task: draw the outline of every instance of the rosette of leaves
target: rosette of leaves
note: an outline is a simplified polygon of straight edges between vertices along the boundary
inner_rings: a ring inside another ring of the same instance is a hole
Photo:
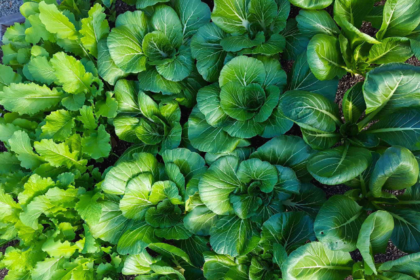
[[[263,224],[262,229],[260,242],[257,244],[249,244],[247,250],[238,256],[234,257],[226,253],[222,254],[218,254],[215,252],[204,252],[205,263],[203,269],[205,279],[213,280],[220,279],[249,279],[253,280],[262,279],[283,279],[281,268],[290,253],[304,244],[308,241],[315,239],[312,221],[310,217],[304,212],[296,212],[292,211],[279,213],[272,216]],[[238,236],[246,234],[245,231]],[[239,227],[240,232],[243,227]],[[257,243],[257,239],[253,242]],[[222,217],[221,221],[225,220]]]
[[[319,80],[328,80],[345,75],[348,72],[352,74],[359,74],[365,76],[367,72],[379,65],[404,62],[413,55],[412,49],[419,43],[414,38],[411,42],[409,37],[416,38],[417,34],[416,29],[420,22],[420,6],[418,1],[387,1],[384,6],[374,6],[376,1],[339,0],[334,2],[334,21],[325,10],[301,10],[296,18],[297,26],[302,34],[310,38],[307,50],[308,62],[313,73]],[[360,30],[363,21],[370,22],[378,31],[375,38],[365,33]]]
[[[120,255],[127,255],[122,272],[126,275],[144,275],[165,277],[166,273],[182,280],[203,272],[198,269],[205,263],[201,252],[211,250],[207,245],[208,241],[206,237],[194,234],[200,231],[199,227],[193,228],[187,226],[184,222],[188,212],[201,205],[197,192],[198,180],[206,170],[205,161],[201,156],[186,149],[166,150],[162,155],[164,164],[158,162],[155,156],[149,153],[134,153],[126,157],[109,170],[100,188],[105,192],[106,200],[102,202],[102,211],[99,218],[95,221],[87,221],[93,236],[113,244]],[[211,226],[215,215],[209,216],[202,227]],[[161,279],[174,279],[168,276]],[[155,257],[157,252],[161,257]]]
[[[138,74],[139,85],[142,90],[167,95],[181,95],[180,99],[187,99],[186,103],[194,103],[195,95],[202,82],[201,77],[196,72],[189,45],[190,38],[194,35],[198,28],[210,21],[210,8],[199,0],[192,1],[178,0],[173,2],[171,6],[160,4],[146,11],[127,12],[118,16],[114,27],[107,38],[104,47],[105,54],[98,63],[110,64],[124,74]]]
[[[358,176],[367,169],[371,161],[371,150],[397,145],[416,152],[420,147],[420,136],[418,132],[420,120],[418,97],[418,85],[415,81],[420,77],[418,67],[405,64],[389,64],[379,67],[369,72],[364,83],[359,83],[347,91],[342,101],[343,119],[339,113],[338,106],[322,95],[303,91],[289,91],[282,96],[279,106],[284,116],[300,126],[305,141],[313,148],[321,151],[308,160],[308,170],[319,182],[329,185],[342,184]]]
[[[375,266],[367,259],[372,259],[373,253],[384,251],[390,238],[399,249],[408,253],[414,253],[419,251],[418,241],[420,237],[413,229],[419,226],[416,218],[419,214],[416,204],[418,188],[418,178],[419,169],[416,157],[406,148],[395,146],[385,150],[382,155],[374,153],[371,167],[346,184],[354,188],[343,196],[335,196],[322,207],[315,222],[315,231],[319,240],[324,243],[332,250],[352,251],[358,248],[371,269],[375,272]],[[345,208],[346,215],[354,217],[351,223],[342,226],[346,228],[352,226],[353,232],[345,237],[341,236],[342,230],[337,231],[331,228],[332,224],[341,228],[341,218],[328,221],[327,216],[338,212],[342,213]],[[406,189],[404,194],[393,194],[389,191],[397,191]],[[373,219],[371,214],[367,219],[366,211],[376,211]],[[371,233],[375,227],[381,227],[375,230],[383,234],[379,236]],[[369,238],[376,239],[369,243]]]
[[[285,37],[279,33],[285,28],[287,19],[290,11],[290,3],[286,0],[266,0],[262,1],[256,0],[243,1],[223,0],[216,0],[214,9],[211,16],[212,22],[201,27],[194,36],[191,42],[192,55],[197,61],[197,67],[198,71],[206,81],[213,82],[217,81],[221,70],[226,62],[236,55],[242,54],[272,56],[281,53],[285,47],[286,43]]]
[[[418,230],[419,226],[418,219],[420,213],[418,208],[419,178],[419,167],[416,157],[406,148],[395,146],[387,149],[381,154],[374,153],[372,163],[369,168],[356,178],[345,184],[354,188],[343,195],[337,195],[330,198],[321,208],[316,218],[314,226],[315,234],[320,243],[312,243],[300,248],[290,256],[283,266],[283,272],[289,276],[284,279],[306,279],[303,275],[318,275],[318,277],[329,275],[329,279],[338,279],[338,274],[346,277],[352,273],[355,279],[417,279],[419,274],[417,265],[420,251]],[[385,253],[389,240],[402,251],[412,254],[395,261],[378,264],[374,262],[374,254]],[[305,267],[304,263],[313,262],[328,265],[330,272]],[[364,261],[353,265],[349,252],[356,250],[359,249]],[[333,263],[324,261],[328,259],[334,259]],[[314,276],[310,279],[321,279]],[[396,192],[404,189],[406,192]]]
[[[349,252],[335,251],[331,250],[321,242],[312,242],[301,247],[292,253],[284,263],[282,267],[283,279],[290,280],[306,280],[313,279],[317,280],[326,279],[345,279],[350,276],[354,279],[404,279],[411,280],[418,279],[420,271],[418,267],[420,263],[419,259],[420,255],[417,253],[404,256],[396,260],[388,261],[384,263],[375,263],[378,272],[374,274],[369,269],[365,262],[354,262]],[[377,235],[381,230],[379,223],[378,215],[375,215],[374,222],[376,227],[372,233]]]
[[[237,257],[236,258],[228,255],[217,254],[213,252],[205,252],[204,255],[205,261],[203,269],[205,279],[211,280],[222,279],[226,280],[235,279],[253,280],[262,279],[282,279],[281,267],[283,262],[287,259],[287,253],[283,246],[278,243],[274,243],[264,248],[263,246],[259,246],[251,252]],[[286,233],[291,228],[285,228],[282,234]],[[290,226],[285,223],[280,226]],[[293,219],[302,217],[292,216]]]
[[[384,212],[384,221],[378,223],[387,227],[388,234],[383,238],[380,248],[385,249],[390,236],[394,244],[401,250],[408,253],[418,252],[420,248],[417,242],[420,236],[412,230],[418,227],[416,218],[420,214],[415,206],[419,168],[416,157],[406,148],[395,146],[385,150],[382,155],[373,152],[371,166],[357,177],[345,183],[355,189],[350,191],[344,196],[336,196],[329,200],[321,209],[315,223],[315,229],[318,239],[328,245],[330,249],[350,251],[359,248],[366,260],[369,253],[369,245],[363,235],[358,242],[358,234],[367,234],[368,230],[365,225],[371,218],[367,219],[366,210]],[[353,232],[345,237],[341,236],[343,231],[338,232],[331,228],[332,224],[341,224],[341,219],[329,220],[325,218],[329,215],[342,211],[346,209],[346,214],[355,217],[347,226],[352,227]],[[405,194],[395,195],[388,191],[397,191],[406,189]]]
[[[217,214],[217,221],[203,233],[210,236],[210,243],[214,252],[204,252],[205,263],[203,267],[204,277],[208,279],[281,279],[281,266],[289,254],[309,240],[314,240],[313,219],[321,206],[326,200],[324,191],[308,183],[301,183],[300,179],[305,181],[309,179],[305,170],[306,160],[313,152],[301,139],[291,136],[281,136],[271,140],[254,152],[249,154],[247,149],[238,149],[231,153],[206,156],[207,161],[212,162],[209,168],[202,177],[198,186],[200,198],[204,205],[196,208],[187,215],[186,225],[190,225],[195,220],[196,227],[199,221],[204,221],[210,213]]]
[[[156,149],[162,152],[168,149],[173,149],[178,147],[181,142],[182,128],[180,124],[181,111],[177,102],[173,101],[157,103],[149,96],[140,90],[137,82],[121,79],[116,84],[114,90],[115,98],[118,103],[117,116],[113,121],[116,134],[120,139],[128,142],[152,146],[156,146]]]
[[[233,59],[224,66],[219,77],[219,82],[203,88],[199,92],[197,96],[197,105],[190,116],[188,123],[188,137],[193,147],[201,151],[215,153],[228,152],[232,151],[237,147],[249,145],[247,139],[258,135],[268,138],[283,134],[291,128],[292,123],[284,118],[279,110],[278,105],[281,91],[287,82],[286,75],[277,59],[264,57],[258,59],[245,56],[240,56]]]
[[[288,136],[283,136],[273,139],[262,146],[247,158],[238,157],[233,154],[221,155],[211,165],[201,178],[198,186],[200,198],[203,204],[203,213],[199,213],[197,207],[188,215],[202,215],[204,220],[205,213],[214,213],[219,216],[217,221],[208,231],[212,248],[217,254],[228,255],[232,257],[244,256],[262,246],[264,251],[271,251],[273,243],[278,243],[283,246],[289,251],[313,239],[312,226],[312,217],[316,213],[319,206],[326,199],[322,191],[309,184],[301,184],[299,179],[308,180],[305,168],[307,160],[313,152],[300,138]],[[305,198],[313,201],[313,208],[304,209],[300,201],[305,193],[314,195]],[[285,213],[286,209],[295,211]],[[280,224],[284,226],[282,231]],[[294,236],[291,240],[288,236]]]

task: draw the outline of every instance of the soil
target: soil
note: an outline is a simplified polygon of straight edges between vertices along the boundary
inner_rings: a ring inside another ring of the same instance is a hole
[[[360,75],[354,75],[348,74],[346,75],[340,79],[338,87],[336,94],[336,98],[335,103],[338,104],[340,110],[340,114],[342,117],[342,100],[344,96],[344,95],[348,90],[349,89],[359,82],[362,82],[364,79],[364,77]]]
[[[420,66],[420,61],[414,56],[412,57],[405,62],[408,64],[410,64],[414,66]]]
[[[115,7],[117,15],[121,14],[127,11],[135,11],[137,7],[129,5],[121,0],[117,0],[115,4]]]
[[[408,254],[406,253],[401,251],[390,241],[389,240],[388,245],[388,246],[385,253],[377,254],[374,257],[376,263],[383,263],[389,261],[398,259]],[[362,255],[361,254],[359,250],[357,250],[350,253],[354,261],[357,262],[363,261]]]
[[[0,141],[0,152],[4,152],[7,151],[7,150],[4,145],[3,142]],[[0,107],[1,109],[1,105]]]

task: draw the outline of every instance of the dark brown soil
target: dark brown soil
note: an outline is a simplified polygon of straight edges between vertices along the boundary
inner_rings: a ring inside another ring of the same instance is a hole
[[[374,257],[375,263],[383,263],[389,261],[395,260],[407,255],[407,254],[399,250],[393,245],[391,241],[389,241],[388,246],[385,253],[383,254],[376,254]],[[352,258],[355,262],[359,262],[363,261],[363,259],[361,255],[359,250],[357,250],[350,253],[352,257]],[[345,279],[346,280],[352,280],[354,279],[350,276]]]
[[[1,280],[5,278],[8,273],[9,272],[5,269],[1,269],[3,270],[0,270],[0,278]]]
[[[294,18],[299,14],[300,8],[295,6],[291,5],[291,9],[290,12],[289,17]]]
[[[0,248],[0,253],[4,254],[7,248],[7,247],[11,246],[15,246],[18,245],[19,242],[17,241],[12,241],[8,243],[1,247]]]
[[[352,87],[359,82],[363,81],[364,77],[360,75],[356,75],[348,74],[346,75],[340,79],[336,95],[336,98],[335,103],[339,105],[340,111],[340,115],[342,115],[342,100],[344,96],[345,93]]]
[[[420,61],[414,56],[412,57],[406,61],[406,63],[414,66],[420,66]]]
[[[192,110],[192,108],[188,108],[183,106],[180,106],[181,112],[181,118],[180,122],[183,127],[184,125],[184,124],[188,122],[189,115],[191,114]]]
[[[363,23],[360,29],[361,31],[371,36],[372,37],[374,37],[376,34],[378,30],[374,28],[370,22],[363,22]]]
[[[389,240],[388,246],[386,250],[386,253],[382,254],[377,254],[374,256],[375,262],[379,263],[383,263],[384,262],[398,259],[408,254],[406,253],[401,251],[390,241]]]
[[[212,11],[214,6],[214,1],[212,0],[202,0],[203,2],[207,4],[210,8]]]
[[[121,0],[117,0],[115,3],[115,7],[117,15],[121,14],[127,11],[135,11],[137,7],[129,5]]]
[[[290,130],[285,134],[288,135],[292,135],[302,137],[302,133],[299,126],[295,124],[294,124]]]
[[[351,188],[347,186],[342,184],[340,185],[333,185],[335,186],[328,185],[324,185],[313,179],[312,184],[322,189],[326,194],[327,199],[334,195],[342,195],[346,192],[350,190],[351,190]]]
[[[4,145],[3,142],[0,142],[0,152],[4,152],[7,151],[7,150]]]
[[[122,280],[133,280],[137,277],[135,276],[129,276],[121,275],[119,279]]]
[[[290,73],[292,70],[294,63],[294,61],[292,60],[288,61],[283,59],[281,60],[280,61],[281,65],[283,70],[287,73]]]

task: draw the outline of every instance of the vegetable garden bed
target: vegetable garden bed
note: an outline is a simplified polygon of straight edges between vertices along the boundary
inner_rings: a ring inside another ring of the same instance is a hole
[[[51,1],[27,1],[20,9],[27,22],[12,27],[5,33],[3,63],[0,67],[0,103],[3,115],[0,124],[0,241],[6,251],[0,259],[0,267],[10,271],[7,279],[198,279],[367,279],[420,279],[420,260],[419,159],[420,141],[419,62],[413,54],[419,54],[420,0],[367,1],[353,0],[282,0],[216,1],[184,0],[163,1],[147,0],[103,1],[63,1],[59,6]]]

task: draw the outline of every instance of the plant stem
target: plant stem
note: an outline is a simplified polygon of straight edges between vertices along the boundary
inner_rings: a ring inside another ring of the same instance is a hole
[[[363,131],[362,130],[376,115],[382,108],[382,106],[370,114],[361,121],[358,123],[358,127],[359,131]]]
[[[397,205],[413,205],[420,204],[420,201],[399,201],[397,202],[387,202],[388,204]]]
[[[362,192],[364,198],[368,197],[367,196],[366,184],[362,176],[363,175],[359,175],[360,180],[361,184],[361,188]]]
[[[353,75],[357,75],[358,73],[354,71],[349,68],[345,67],[347,66],[340,65],[338,65],[349,73]]]
[[[359,131],[361,131],[369,122],[373,120],[373,119],[387,104],[389,100],[389,99],[385,102],[379,107],[371,113],[361,121],[358,124]]]

